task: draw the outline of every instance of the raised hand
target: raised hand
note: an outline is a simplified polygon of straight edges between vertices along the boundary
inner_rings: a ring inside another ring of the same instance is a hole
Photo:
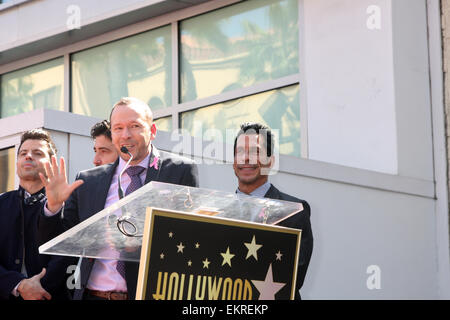
[[[50,300],[51,296],[41,285],[40,280],[45,276],[46,270],[44,267],[40,273],[28,279],[25,279],[21,281],[17,289],[21,296],[25,300]]]
[[[43,183],[45,187],[47,200],[47,207],[51,212],[56,213],[63,205],[64,201],[66,201],[74,190],[84,183],[82,180],[78,180],[71,184],[68,184],[66,174],[65,162],[63,157],[60,158],[60,165],[58,169],[56,157],[52,155],[51,159],[51,163],[46,161],[45,165],[46,177],[41,173],[39,173],[40,178]]]

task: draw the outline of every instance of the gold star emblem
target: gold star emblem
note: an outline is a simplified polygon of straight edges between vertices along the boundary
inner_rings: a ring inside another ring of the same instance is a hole
[[[200,246],[201,245],[197,242],[195,245],[195,247],[197,250]]]
[[[192,266],[192,262],[190,259],[187,263],[190,268]]]
[[[168,236],[169,234],[169,238],[172,238],[173,236],[173,232],[169,232]]]
[[[162,252],[160,255],[160,259],[164,259],[164,255],[165,256]]]
[[[183,250],[185,247],[182,243],[181,241],[179,245],[177,245],[178,250],[176,251],[179,252],[183,253]]]
[[[209,262],[207,258],[203,261],[202,260],[203,264],[203,268],[205,268],[209,269],[210,260]]]
[[[273,279],[272,264],[270,264],[267,272],[264,281],[256,280],[251,280],[253,284],[259,292],[260,294],[258,300],[275,300],[275,294],[282,289],[285,285],[285,283],[282,283],[274,282]]]
[[[281,256],[282,258],[283,254],[281,254],[280,249],[276,254],[276,260],[280,260],[281,262]]]
[[[235,255],[230,253],[229,248],[228,246],[227,249],[225,253],[221,253],[221,254],[223,258],[222,267],[224,264],[228,264],[231,268],[231,260]]]
[[[250,243],[244,243],[248,250],[248,252],[246,258],[247,259],[251,256],[253,256],[257,261],[258,259],[257,254],[257,250],[258,250],[263,246],[259,244],[256,244],[255,236],[253,234],[252,242]]]

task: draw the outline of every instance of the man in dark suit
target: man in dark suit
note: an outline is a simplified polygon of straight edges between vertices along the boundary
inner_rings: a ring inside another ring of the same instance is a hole
[[[66,180],[64,159],[61,157],[59,169],[55,157],[52,158],[52,164],[46,164],[48,179],[41,175],[41,179],[46,187],[47,201],[41,216],[47,227],[56,226],[62,222],[65,231],[119,200],[118,176],[121,171],[125,169],[126,163],[130,158],[129,154],[120,152],[121,148],[126,147],[133,157],[129,167],[125,170],[121,180],[121,186],[126,195],[143,185],[151,181],[156,181],[198,187],[197,166],[189,159],[157,150],[151,142],[156,136],[156,127],[154,123],[150,106],[135,98],[124,98],[114,105],[110,116],[112,139],[114,145],[121,157],[114,163],[101,166],[80,172],[73,184],[69,185]],[[83,259],[80,270],[81,278],[81,288],[74,291],[74,299],[102,300],[107,299],[117,300],[134,299],[136,289],[139,264],[131,262],[120,262],[116,260],[90,259]],[[62,210],[64,219],[60,219]],[[121,255],[117,251],[117,259]]]
[[[290,227],[302,230],[299,260],[297,273],[296,290],[296,299],[300,299],[300,295],[299,291],[303,284],[312,253],[313,247],[313,238],[310,220],[310,205],[305,201],[289,195],[280,191],[268,181],[268,175],[275,161],[273,153],[274,145],[274,139],[271,131],[268,127],[258,123],[243,123],[236,137],[234,144],[234,162],[233,166],[235,174],[238,179],[238,188],[236,192],[254,196],[283,200],[302,203],[303,207],[303,211],[279,223],[280,226]]]
[[[64,276],[66,270],[59,265],[50,262],[50,255],[39,255],[38,246],[56,235],[57,229],[46,229],[38,224],[39,214],[45,200],[45,193],[44,188],[38,173],[45,173],[44,164],[57,152],[49,133],[39,128],[25,132],[22,136],[17,155],[17,174],[20,180],[18,189],[0,195],[0,299],[18,299],[33,300],[56,299],[68,299]],[[40,228],[41,238],[37,235]]]

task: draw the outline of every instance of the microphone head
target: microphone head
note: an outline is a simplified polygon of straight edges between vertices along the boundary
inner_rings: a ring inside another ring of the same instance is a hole
[[[123,154],[124,153],[128,154],[129,153],[128,149],[124,146],[122,146],[120,150]]]

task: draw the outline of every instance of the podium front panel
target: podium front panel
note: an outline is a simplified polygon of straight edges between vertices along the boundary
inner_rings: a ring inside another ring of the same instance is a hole
[[[208,216],[203,216],[149,207],[141,254],[141,259],[136,298],[142,300],[284,300],[294,299],[296,274],[301,234],[301,230]]]

